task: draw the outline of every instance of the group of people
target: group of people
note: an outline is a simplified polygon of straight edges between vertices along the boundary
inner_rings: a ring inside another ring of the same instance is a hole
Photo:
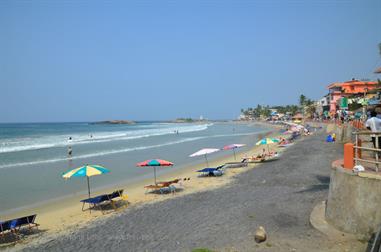
[[[73,139],[71,136],[68,138],[68,146],[69,144],[67,154],[69,159],[71,159],[73,155],[73,150],[71,146],[71,141],[72,143]],[[92,140],[93,136],[92,133],[91,135],[90,133],[89,138],[91,138]]]

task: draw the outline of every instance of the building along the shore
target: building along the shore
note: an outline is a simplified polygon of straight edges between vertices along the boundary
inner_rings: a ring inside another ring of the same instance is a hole
[[[341,109],[340,103],[342,103],[342,98],[368,98],[365,97],[368,92],[378,88],[377,81],[362,81],[353,79],[345,82],[337,82],[333,83],[328,86],[329,94],[328,98],[329,102],[329,110],[331,114],[335,114],[337,110]],[[365,102],[364,101],[360,101],[361,105]],[[358,102],[357,99],[353,101]]]

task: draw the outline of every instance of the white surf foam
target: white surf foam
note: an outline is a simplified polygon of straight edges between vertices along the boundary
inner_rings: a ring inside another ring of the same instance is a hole
[[[36,137],[20,138],[14,138],[0,141],[0,153],[7,153],[34,150],[45,149],[49,148],[71,146],[83,144],[89,144],[116,141],[128,140],[173,134],[176,130],[180,133],[185,133],[201,131],[205,130],[213,124],[191,125],[167,124],[157,124],[153,125],[148,125],[138,126],[138,129],[134,130],[110,132],[99,132],[91,133],[92,137],[87,133],[79,133],[60,135],[52,135]],[[68,141],[69,137],[73,137],[71,141]]]

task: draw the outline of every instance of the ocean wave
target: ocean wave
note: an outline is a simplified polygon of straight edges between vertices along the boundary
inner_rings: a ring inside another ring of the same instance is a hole
[[[172,141],[160,144],[143,146],[106,150],[96,151],[92,153],[79,155],[72,157],[72,160],[90,158],[108,155],[121,153],[135,151],[150,149],[154,148],[158,148],[171,145],[200,140],[204,139],[225,137],[238,136],[248,136],[257,134],[262,132],[260,132],[244,133],[220,134],[195,137],[184,138],[180,140]],[[0,164],[0,169],[3,169],[12,167],[33,165],[60,162],[70,160],[65,156],[61,156],[61,157],[49,159],[29,161],[27,162],[22,162],[6,164]],[[217,148],[221,148],[224,146],[213,146]]]
[[[32,137],[24,138],[16,138],[7,140],[0,143],[0,153],[4,153],[19,152],[23,151],[44,149],[58,147],[74,146],[76,145],[100,143],[115,141],[122,141],[158,136],[173,134],[176,130],[181,133],[187,133],[201,131],[205,130],[214,124],[189,125],[159,124],[149,125],[152,128],[147,128],[147,125],[143,125],[137,129],[127,131],[105,132],[86,133],[76,134],[54,135],[31,138]],[[71,141],[68,141],[69,137],[73,137]]]
[[[145,146],[141,146],[132,148],[128,148],[118,149],[103,151],[95,152],[90,154],[86,154],[75,156],[71,158],[73,160],[87,158],[102,156],[113,154],[128,152],[156,148],[172,145],[177,144],[193,141],[199,140],[208,137],[194,137],[190,138],[186,138],[181,140],[168,142],[166,143],[154,145]],[[32,161],[28,162],[21,162],[17,163],[0,165],[0,169],[8,168],[18,166],[37,165],[35,164],[53,163],[63,161],[67,161],[70,159],[66,157],[60,157],[60,158],[41,160]]]

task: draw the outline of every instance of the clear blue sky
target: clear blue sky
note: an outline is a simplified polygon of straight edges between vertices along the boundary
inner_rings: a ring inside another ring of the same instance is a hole
[[[328,91],[324,88],[331,82],[348,80],[353,77],[376,79],[374,69],[381,64],[377,45],[381,40],[381,1],[288,1],[142,1],[138,2],[124,1],[101,2],[97,1],[10,1],[2,0],[0,7],[0,122],[73,121],[91,121],[109,119],[155,120],[202,116],[213,119],[235,118],[241,109],[259,104],[279,105],[296,103],[301,92],[312,99],[320,98]]]

